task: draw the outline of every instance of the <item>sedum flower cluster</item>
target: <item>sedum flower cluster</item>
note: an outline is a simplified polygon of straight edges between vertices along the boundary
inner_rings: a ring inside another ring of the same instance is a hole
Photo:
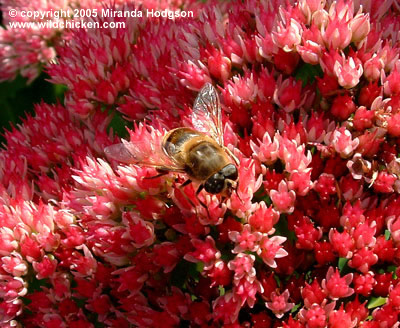
[[[400,58],[400,8],[397,1],[247,0],[238,2],[170,3],[164,5],[194,11],[194,18],[97,18],[93,20],[125,21],[126,28],[77,30],[61,33],[50,58],[43,47],[35,48],[38,55],[26,65],[26,46],[38,39],[31,34],[8,47],[0,49],[0,62],[9,66],[0,77],[8,79],[30,66],[28,77],[34,78],[44,59],[51,82],[68,86],[63,105],[36,104],[35,115],[26,117],[22,124],[5,133],[5,148],[0,151],[0,321],[1,327],[282,327],[286,328],[353,327],[373,328],[398,327],[400,304],[400,248]],[[203,191],[196,197],[197,185],[184,185],[188,176],[171,172],[159,177],[155,169],[141,165],[127,165],[105,156],[104,148],[122,141],[109,126],[117,118],[127,126],[126,139],[156,157],[155,148],[169,129],[191,125],[189,117],[197,93],[207,81],[216,86],[222,102],[225,145],[239,158],[237,186],[227,195],[212,195]],[[123,3],[121,8],[134,10],[144,4]],[[44,31],[36,31],[44,39]]]

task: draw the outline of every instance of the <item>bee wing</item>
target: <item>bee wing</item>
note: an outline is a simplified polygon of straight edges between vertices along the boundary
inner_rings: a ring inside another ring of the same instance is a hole
[[[117,161],[122,162],[127,164],[131,164],[136,162],[136,159],[133,154],[131,154],[124,144],[120,143],[108,146],[104,149],[104,152],[109,159],[113,159]]]
[[[179,172],[184,172],[184,168],[166,155],[161,149],[162,148],[155,145],[151,145],[147,142],[137,142],[133,143],[122,139],[122,143],[116,144],[106,147],[104,151],[107,157],[127,164],[137,164],[156,168],[161,170],[165,170]]]
[[[223,146],[223,134],[222,121],[221,108],[219,99],[218,94],[216,90],[211,83],[206,83],[200,91],[194,103],[191,118],[193,126],[199,131],[209,134],[219,143],[219,145]]]

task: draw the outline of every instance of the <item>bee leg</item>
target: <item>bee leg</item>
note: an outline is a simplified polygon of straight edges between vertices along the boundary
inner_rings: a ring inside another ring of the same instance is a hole
[[[167,172],[163,172],[161,173],[160,173],[156,175],[148,177],[147,177],[142,178],[147,180],[150,179],[155,179],[165,175],[169,173]]]
[[[196,198],[201,206],[203,206],[207,212],[208,217],[211,218],[210,213],[209,213],[207,205],[199,199],[198,194],[204,189],[204,185],[202,183],[197,190],[196,193]]]
[[[156,175],[148,177],[144,177],[143,179],[155,179],[168,174],[171,170],[168,170],[160,168],[156,168],[156,171],[159,173]]]
[[[178,187],[181,191],[183,196],[184,196],[185,200],[195,209],[197,216],[198,214],[196,206],[190,198],[188,197],[183,189],[185,186],[189,185],[192,181],[189,179],[182,184]]]
[[[182,188],[188,185],[192,182],[189,178],[188,180],[187,180],[182,184],[178,187],[181,188]]]
[[[179,186],[179,189],[181,189],[182,194],[184,197],[195,210],[197,217],[199,214],[196,206],[193,202],[186,194],[183,189],[183,188],[193,182],[189,179]],[[204,207],[206,209],[207,213],[207,214],[210,218],[210,215],[207,207],[198,197],[198,195],[204,187],[203,185],[200,185],[196,192],[196,198],[200,205]]]

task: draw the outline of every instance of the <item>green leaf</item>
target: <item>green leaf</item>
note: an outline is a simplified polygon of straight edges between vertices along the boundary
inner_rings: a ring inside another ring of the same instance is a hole
[[[54,94],[56,98],[60,100],[61,103],[63,103],[64,96],[65,92],[69,89],[64,85],[58,84],[54,84],[56,85],[53,85]]]
[[[291,310],[290,313],[293,313],[297,311],[301,305],[301,303],[296,304]]]
[[[372,309],[383,305],[386,304],[387,299],[382,297],[372,297],[370,301],[368,302],[367,307],[368,309]]]
[[[142,199],[142,200],[146,199],[147,193],[144,191],[143,191],[138,194],[138,198]]]
[[[265,195],[261,200],[265,202],[268,207],[271,206],[272,202],[270,197],[268,196],[270,195]]]
[[[16,96],[17,92],[27,87],[26,82],[28,80],[20,76],[18,76],[12,81],[7,81],[0,83],[0,102],[7,98],[12,98]]]
[[[288,231],[287,237],[288,241],[292,242],[293,245],[297,239],[297,237],[294,231]]]
[[[82,308],[82,310],[85,306],[86,304],[86,299],[81,298],[77,298],[73,297],[72,299],[73,299],[78,307],[78,308]]]
[[[317,148],[314,146],[312,146],[311,150],[310,150],[312,155],[313,155],[317,152]]]
[[[338,263],[339,271],[341,272],[347,265],[348,259],[344,258],[339,258]]]
[[[322,76],[322,70],[320,66],[318,65],[305,64],[301,66],[300,66],[295,75],[296,80],[301,80],[303,83],[303,87],[306,85],[313,83],[315,80],[316,76]]]
[[[395,276],[396,271],[398,268],[396,265],[389,265],[388,267],[387,265],[386,272],[392,272]],[[393,278],[395,278],[394,276]]]
[[[189,262],[185,260],[181,260],[176,266],[172,272],[171,277],[171,284],[179,288],[183,288],[185,284],[186,281],[190,278],[197,280],[200,272],[203,270],[203,264],[201,263],[195,263]]]
[[[289,231],[288,227],[288,223],[286,215],[282,214],[280,217],[278,222],[274,227],[276,230],[275,234],[281,236],[288,236],[290,231]]]
[[[221,285],[219,285],[218,288],[219,294],[220,296],[224,296],[225,294],[225,288]]]
[[[33,278],[30,282],[29,280],[28,292],[31,293],[35,292],[36,291],[41,291],[42,289],[42,287],[50,287],[50,282],[48,278],[39,280],[35,277],[33,277]]]
[[[126,137],[128,133],[127,132],[126,128],[127,124],[127,121],[123,119],[121,114],[119,112],[113,111],[112,116],[113,114],[113,117],[109,127],[113,129],[114,133],[118,135],[118,136],[122,138]]]
[[[202,272],[204,268],[204,263],[202,262],[197,262],[195,265],[195,272],[197,276],[198,274],[198,273]]]
[[[385,240],[389,240],[391,235],[390,231],[389,230],[385,230],[385,235],[384,233],[385,237]]]
[[[265,202],[267,206],[269,206],[273,203],[272,202],[270,198],[266,193],[263,185],[261,185],[261,187],[254,193],[252,201],[255,202],[259,202],[263,201]]]
[[[274,274],[274,276],[273,276],[276,282],[278,287],[282,286],[281,285],[281,281],[279,277],[277,276],[279,275]]]
[[[43,73],[29,85],[26,84],[27,80],[19,76],[14,80],[0,83],[0,134],[5,129],[9,130],[11,127],[21,123],[23,118],[29,114],[34,115],[34,105],[43,102],[50,104],[58,102],[62,103],[66,87],[64,86],[52,84],[46,80],[50,77]],[[0,141],[4,141],[4,137],[0,137]]]

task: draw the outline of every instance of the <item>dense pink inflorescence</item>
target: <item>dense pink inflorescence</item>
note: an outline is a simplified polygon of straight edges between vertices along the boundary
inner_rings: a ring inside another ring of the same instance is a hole
[[[75,30],[57,46],[58,61],[46,67],[52,82],[68,85],[64,105],[37,104],[35,116],[26,118],[22,124],[6,134],[6,148],[0,152],[0,278],[0,324],[5,327],[93,327],[100,324],[106,327],[222,327],[397,327],[400,307],[400,286],[396,269],[400,259],[400,163],[397,157],[400,144],[399,5],[393,1],[250,1],[193,5],[194,18],[106,18],[127,23],[125,29]],[[208,81],[216,86],[222,102],[225,144],[240,159],[238,184],[229,195],[211,195],[202,190],[198,197],[207,209],[198,202],[195,185],[182,186],[186,175],[171,173],[158,177],[155,168],[120,163],[105,156],[104,148],[120,140],[109,127],[112,116],[122,118],[129,127],[127,139],[156,157],[158,153],[151,148],[159,144],[168,129],[191,124],[189,116],[197,91]],[[5,78],[11,79],[17,68]]]
[[[12,80],[19,74],[27,79],[28,84],[38,77],[44,65],[55,61],[57,56],[56,47],[71,37],[68,22],[91,21],[96,10],[96,16],[101,15],[101,10],[118,6],[114,8],[123,8],[128,2],[124,0],[117,0],[101,2],[94,0],[35,0],[31,1],[21,0],[4,0],[1,4],[3,15],[3,23],[4,27],[0,26],[0,81]],[[129,1],[145,9],[163,10],[167,9],[176,10],[183,6],[182,0],[134,0]]]

